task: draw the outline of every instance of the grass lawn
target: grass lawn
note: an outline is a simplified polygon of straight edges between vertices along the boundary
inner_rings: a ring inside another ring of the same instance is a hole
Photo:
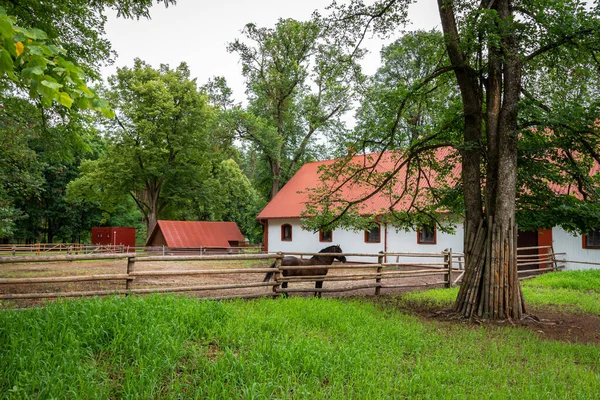
[[[600,316],[600,270],[584,270],[578,271],[555,272],[542,275],[533,279],[521,281],[524,297],[529,307],[551,306],[567,312],[584,312]],[[449,307],[453,304],[457,296],[459,288],[451,289],[436,289],[409,293],[402,297],[407,302],[427,303],[434,306]]]
[[[144,297],[118,297],[56,302],[38,310],[0,311],[0,397],[11,398],[277,398],[378,399],[401,398],[597,398],[600,385],[600,346],[544,341],[525,329],[475,327],[464,324],[453,325],[421,320],[391,308],[382,308],[367,301],[351,300],[298,298],[220,302],[166,295]],[[572,310],[600,313],[581,299],[600,294],[599,286],[578,281],[592,281],[588,276],[571,276],[572,272],[563,272],[524,282],[524,293],[529,304],[557,304]],[[453,301],[453,290],[436,290],[407,295],[407,301],[447,303]]]

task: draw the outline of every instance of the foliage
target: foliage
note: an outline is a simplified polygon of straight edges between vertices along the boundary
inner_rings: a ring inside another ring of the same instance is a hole
[[[181,197],[178,201],[174,211],[171,215],[173,219],[182,220],[231,221],[236,223],[246,238],[252,243],[258,243],[262,241],[262,229],[255,217],[265,205],[258,193],[233,159],[228,159],[222,161],[213,167],[212,174],[199,189],[190,196]]]
[[[122,201],[124,196],[131,196],[142,213],[149,234],[159,218],[181,197],[187,197],[204,184],[210,173],[210,158],[216,155],[215,150],[209,147],[208,132],[214,111],[206,104],[206,98],[199,91],[194,80],[190,79],[189,69],[184,62],[174,70],[165,65],[156,70],[137,58],[132,68],[121,68],[109,80],[111,91],[107,94],[113,103],[117,113],[116,117],[107,127],[109,142],[106,152],[97,160],[81,163],[84,176],[70,184],[70,189],[87,196],[117,204]]]
[[[63,397],[66,393],[73,397],[114,398],[132,397],[265,398],[433,398],[502,397],[533,398],[594,397],[598,389],[597,362],[600,352],[597,346],[544,341],[530,332],[509,327],[492,329],[421,322],[390,308],[382,310],[366,302],[297,298],[280,301],[265,300],[226,302],[200,301],[191,297],[155,296],[63,301],[23,312],[5,311],[0,314],[0,359],[5,368],[0,369],[0,391],[10,397]]]
[[[24,28],[44,31],[52,45],[66,49],[69,59],[82,67],[87,75],[95,79],[99,78],[99,71],[102,66],[113,62],[116,54],[111,48],[111,44],[104,36],[107,8],[116,11],[118,17],[135,19],[151,17],[149,11],[153,3],[153,0],[96,0],[91,2],[84,0],[63,0],[59,2],[51,0],[3,0],[0,4],[6,8],[8,14],[16,17]],[[157,0],[156,3],[162,3],[166,6],[177,3],[173,0]]]
[[[337,136],[345,132],[340,118],[350,107],[354,90],[354,81],[363,79],[356,61],[360,54],[350,58],[338,43],[329,40],[327,28],[316,14],[310,21],[301,22],[290,19],[280,19],[274,28],[260,28],[253,24],[247,24],[244,30],[246,41],[237,40],[229,44],[228,50],[239,54],[246,83],[249,104],[246,111],[238,107],[233,110],[232,122],[241,138],[250,142],[268,164],[269,198],[273,197],[281,187],[310,156],[319,147],[315,145],[317,135]]]
[[[598,112],[597,91],[599,80],[597,55],[600,31],[597,7],[584,7],[576,1],[558,2],[539,1],[510,9],[519,24],[492,3],[491,10],[479,4],[449,2],[439,10],[442,16],[453,14],[456,18],[456,26],[448,26],[445,42],[436,32],[407,33],[382,51],[383,65],[372,79],[357,116],[358,124],[351,141],[344,143],[348,157],[323,175],[323,187],[328,188],[331,176],[352,176],[356,171],[348,167],[349,156],[362,152],[400,149],[404,154],[398,158],[412,159],[434,147],[452,146],[461,157],[447,161],[462,162],[463,180],[454,187],[443,187],[433,199],[439,211],[451,210],[457,214],[494,214],[495,204],[511,203],[495,199],[499,185],[513,185],[506,182],[508,166],[499,161],[499,149],[510,148],[512,162],[517,162],[517,221],[522,229],[546,228],[559,225],[568,230],[584,232],[600,225],[600,195],[597,165],[600,160],[597,118]],[[379,1],[369,7],[358,1],[332,7],[331,23],[338,26],[337,35],[353,46],[359,46],[367,31],[388,35],[404,23],[406,1]],[[356,184],[370,180],[364,199],[377,191],[390,191],[397,182],[378,172],[374,162],[351,180]],[[322,208],[323,223],[338,221],[351,224],[353,220]],[[511,63],[521,74],[502,77],[504,63]],[[312,203],[318,212],[320,204],[328,204],[325,192],[314,196]],[[419,218],[400,217],[399,225],[421,223]],[[511,140],[517,130],[518,138],[508,147],[497,140]],[[436,170],[447,167],[447,162],[427,165]],[[496,95],[507,88],[513,88],[510,96]],[[435,220],[435,213],[415,211]],[[387,186],[377,186],[377,174]],[[502,123],[491,122],[495,118],[505,118]],[[498,174],[500,164],[507,170]],[[508,51],[508,40],[515,49]],[[413,168],[413,176],[418,174],[418,168]]]
[[[27,89],[31,98],[40,98],[41,104],[45,107],[50,107],[54,101],[68,108],[72,107],[74,103],[80,108],[85,109],[90,108],[102,112],[109,117],[113,115],[112,111],[108,108],[106,101],[101,99],[86,86],[84,71],[72,62],[68,60],[66,51],[58,46],[46,43],[47,36],[45,32],[36,28],[28,29],[17,26],[15,18],[6,14],[5,8],[0,7],[0,80],[6,75],[18,86]]]
[[[406,148],[421,138],[439,130],[445,125],[457,125],[456,109],[460,104],[458,88],[447,73],[422,82],[423,78],[434,74],[438,68],[445,66],[448,62],[446,53],[443,46],[443,35],[435,29],[430,31],[418,31],[406,33],[399,39],[384,47],[381,52],[381,66],[371,80],[356,116],[357,122],[353,137],[349,137],[346,146],[355,146],[355,150],[368,151],[372,152]],[[382,139],[391,131],[396,132],[394,140],[389,143]]]

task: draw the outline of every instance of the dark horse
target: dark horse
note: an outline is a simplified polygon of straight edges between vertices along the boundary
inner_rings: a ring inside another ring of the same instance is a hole
[[[302,266],[331,265],[335,259],[345,263],[347,258],[343,255],[339,256],[322,256],[317,254],[309,259],[302,259],[292,256],[287,256],[282,259],[281,266]],[[311,269],[296,269],[290,270],[286,269],[282,271],[283,277],[292,276],[325,276],[328,272],[328,268],[323,268]],[[318,253],[344,253],[339,245],[333,245],[323,249]],[[323,280],[315,280],[315,289],[321,289],[323,284]],[[264,282],[268,282],[274,274],[274,272],[268,272],[265,277]],[[283,289],[287,288],[287,282],[281,282],[281,288]],[[321,297],[321,292],[315,292],[315,296]],[[275,261],[271,266],[271,268],[275,268],[276,264]]]

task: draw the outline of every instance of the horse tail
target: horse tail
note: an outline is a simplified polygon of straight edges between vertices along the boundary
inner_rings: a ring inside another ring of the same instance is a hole
[[[271,279],[275,272],[274,271],[272,272],[268,272],[265,277],[263,281],[263,282],[267,282]],[[276,266],[276,262],[273,262],[270,267],[271,268],[275,268]]]

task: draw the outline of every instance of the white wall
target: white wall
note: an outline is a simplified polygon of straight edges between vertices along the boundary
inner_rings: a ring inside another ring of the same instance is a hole
[[[577,235],[573,235],[565,231],[561,228],[556,227],[552,229],[553,241],[553,245],[555,253],[566,253],[566,256],[562,255],[556,258],[565,259],[569,261],[579,261],[600,263],[600,249],[585,249],[582,245],[582,236],[578,234]],[[565,270],[572,270],[600,268],[599,266],[580,264],[567,263]]]
[[[447,248],[451,248],[453,252],[463,252],[463,237],[464,233],[462,224],[455,226],[455,234],[444,233],[438,230],[436,232],[436,244],[419,244],[417,238],[417,232],[413,230],[406,231],[402,230],[398,231],[393,227],[388,227],[388,231],[387,252],[434,253],[440,253]],[[404,256],[400,258],[400,262],[441,262],[442,258],[424,258],[408,257]],[[392,262],[396,261],[396,257],[388,258],[388,262]]]
[[[377,253],[383,250],[383,229],[381,243],[364,243],[364,231],[356,232],[336,228],[333,232],[332,242],[319,242],[319,233],[314,233],[301,228],[300,219],[269,219],[268,224],[269,229],[268,234],[269,252],[311,252],[315,253],[331,245],[338,244],[345,253]],[[289,223],[292,227],[292,241],[281,241],[281,226]],[[376,259],[368,259],[364,257],[348,257],[348,261],[367,262],[376,262]]]
[[[339,244],[345,253],[366,253],[373,254],[385,250],[386,236],[387,234],[387,252],[440,252],[447,248],[452,248],[454,252],[462,252],[463,234],[462,225],[457,226],[455,236],[437,231],[437,245],[417,244],[417,233],[413,230],[406,232],[402,230],[397,232],[394,227],[387,226],[387,230],[382,226],[380,243],[364,243],[364,231],[354,231],[339,229],[333,230],[333,239],[331,243],[319,242],[319,234],[304,230],[301,228],[299,219],[270,219],[268,227],[269,252],[275,252],[279,251],[286,252],[317,252],[326,247],[333,244]],[[292,228],[292,241],[281,241],[281,226],[285,224],[290,224]],[[361,262],[377,262],[376,258],[356,257],[348,257],[348,261]],[[436,261],[439,259],[408,258],[404,257],[402,261]]]
[[[357,232],[339,229],[333,230],[333,239],[331,243],[319,242],[319,235],[302,229],[299,219],[270,219],[269,224],[269,252],[317,252],[330,245],[339,244],[345,253],[368,253],[373,254],[384,250],[385,239],[387,234],[387,252],[440,252],[447,248],[452,248],[453,252],[463,252],[463,224],[456,225],[456,234],[448,234],[437,231],[437,241],[435,245],[417,244],[417,233],[412,230],[407,232],[403,230],[397,232],[394,227],[387,227],[387,233],[382,225],[381,243],[364,243],[364,231]],[[583,249],[581,235],[574,236],[560,228],[554,227],[553,232],[553,246],[556,253],[566,253],[566,256],[560,256],[559,258],[575,261],[594,262],[600,263],[600,249]],[[292,242],[281,242],[281,227],[284,223],[292,225]],[[600,266],[568,263],[566,270],[600,268]],[[399,262],[431,261],[435,262],[437,259],[401,257]],[[361,262],[376,262],[376,258],[354,257],[348,257],[348,261]],[[395,257],[387,259],[388,263],[396,261]]]

